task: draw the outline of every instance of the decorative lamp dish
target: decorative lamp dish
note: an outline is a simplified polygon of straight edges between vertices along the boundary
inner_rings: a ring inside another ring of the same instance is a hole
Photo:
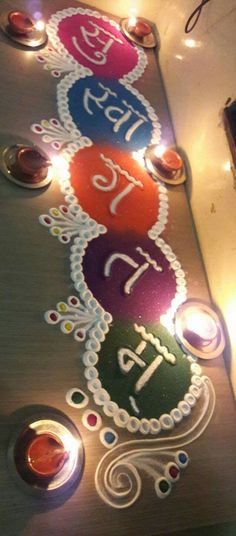
[[[166,147],[155,145],[151,145],[146,148],[145,154],[145,161],[147,169],[152,176],[157,179],[172,186],[176,186],[181,184],[186,181],[186,176],[185,165],[179,153],[174,146]]]
[[[209,360],[217,357],[223,352],[225,345],[225,339],[222,326],[219,318],[216,312],[208,305],[203,302],[195,300],[188,300],[183,304],[181,305],[177,311],[175,321],[175,330],[177,338],[184,349],[193,355],[200,358]]]
[[[152,27],[149,23],[141,18],[134,18],[125,18],[120,21],[121,30],[126,37],[131,41],[140,46],[144,48],[155,48],[157,45],[157,40]]]
[[[33,494],[49,494],[54,495],[67,490],[80,481],[84,465],[84,453],[82,440],[78,431],[70,420],[63,416],[56,415],[36,415],[25,422],[17,429],[11,439],[8,451],[8,456],[9,468],[13,476],[25,491],[29,491]]]
[[[48,432],[46,433],[40,433],[29,442],[26,454],[27,462],[27,466],[30,471],[39,477],[46,478],[51,478],[58,474],[63,468],[69,457],[69,453],[66,448],[60,436]]]
[[[47,35],[43,21],[34,21],[29,14],[23,11],[10,11],[10,12],[2,14],[0,20],[0,25],[5,34],[12,40],[21,45],[31,48],[36,48],[46,44],[47,40]]]
[[[0,147],[0,169],[6,178],[20,186],[25,188],[34,189],[45,187],[52,181],[52,174],[50,171],[51,162],[45,152],[33,145],[16,144],[11,146],[4,146]]]

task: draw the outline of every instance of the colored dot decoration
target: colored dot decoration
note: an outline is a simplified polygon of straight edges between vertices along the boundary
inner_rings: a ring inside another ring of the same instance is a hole
[[[66,396],[66,400],[69,405],[75,408],[79,409],[83,408],[88,404],[89,400],[88,396],[80,389],[78,388],[72,388],[67,392]]]
[[[189,458],[188,454],[184,451],[178,451],[176,455],[176,462],[179,466],[179,467],[183,468],[187,467],[187,466],[189,462]]]
[[[179,479],[180,475],[180,470],[179,466],[175,463],[169,462],[171,463],[167,464],[165,471],[165,474],[166,478],[172,482],[176,482]]]
[[[163,499],[167,497],[170,494],[171,490],[171,483],[166,479],[161,477],[161,478],[158,479],[155,484],[155,489],[157,494],[159,498]]]
[[[118,435],[116,431],[111,428],[110,428],[106,427],[108,428],[103,428],[100,432],[100,440],[103,445],[107,448],[109,449],[113,448],[116,444],[118,440]]]
[[[83,424],[88,430],[93,431],[97,431],[101,428],[102,422],[101,416],[96,412],[91,410],[86,410],[83,415],[82,418],[82,422]]]

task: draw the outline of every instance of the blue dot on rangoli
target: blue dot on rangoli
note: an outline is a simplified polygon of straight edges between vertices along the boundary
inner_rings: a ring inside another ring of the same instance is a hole
[[[107,443],[107,444],[111,445],[115,440],[115,434],[109,431],[107,431],[106,433],[105,431],[104,438]]]

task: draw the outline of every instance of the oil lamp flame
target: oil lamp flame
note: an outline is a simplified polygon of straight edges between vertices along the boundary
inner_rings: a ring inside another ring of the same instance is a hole
[[[166,147],[164,144],[162,144],[158,145],[154,150],[154,153],[157,158],[161,158],[164,154],[167,148]]]
[[[208,314],[203,311],[194,311],[190,312],[186,318],[186,330],[187,330],[197,335],[204,341],[213,341],[217,335],[217,327],[215,321]]]
[[[135,26],[137,22],[137,12],[135,8],[132,8],[130,11],[130,15],[128,21],[128,27],[135,27]]]
[[[38,20],[34,25],[36,30],[41,31],[43,31],[45,28],[45,22],[44,24],[43,20]]]

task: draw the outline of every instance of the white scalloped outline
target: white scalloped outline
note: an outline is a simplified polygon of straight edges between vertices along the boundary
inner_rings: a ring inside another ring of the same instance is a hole
[[[61,122],[64,123],[66,129],[79,129],[80,127],[74,122],[73,118],[70,113],[69,107],[68,92],[81,77],[79,76],[77,72],[71,72],[61,80],[57,86],[57,100],[58,114]],[[147,99],[136,89],[131,85],[123,81],[117,81],[122,85],[133,95],[138,99],[145,108],[149,119],[151,123],[153,128],[152,132],[152,136],[150,144],[158,144],[160,140],[161,136],[161,125],[153,107],[152,107]],[[107,80],[107,84],[109,87],[109,80]],[[145,148],[145,147],[138,149],[141,150]],[[92,139],[92,143],[94,143]]]
[[[67,50],[61,42],[58,36],[58,24],[65,18],[71,17],[76,14],[87,15],[107,22],[118,30],[120,30],[120,27],[118,23],[104,15],[101,15],[98,11],[94,11],[90,9],[79,8],[74,8],[72,7],[59,11],[52,15],[48,22],[46,27],[47,31],[50,41],[58,52],[64,57],[68,58],[69,61],[72,62],[72,60],[77,61]],[[148,63],[147,56],[142,48],[135,45],[134,44],[134,48],[137,52],[137,65],[133,69],[133,70],[126,74],[118,80],[122,80],[126,83],[132,83],[139,79],[142,75]],[[82,67],[84,67],[82,63],[76,62]]]
[[[101,406],[105,415],[112,417],[115,423],[118,427],[125,428],[130,432],[139,432],[144,435],[151,434],[155,435],[162,430],[170,430],[184,418],[188,416],[201,395],[202,388],[201,371],[201,367],[195,363],[191,356],[185,356],[190,361],[192,375],[190,388],[182,400],[178,403],[178,407],[171,410],[170,414],[162,414],[159,419],[140,419],[129,415],[127,411],[119,408],[117,404],[111,400],[109,393],[103,388],[98,375],[96,364],[99,359],[98,353],[105,338],[102,330],[95,327],[89,331],[85,346],[85,351],[82,358],[85,366],[85,377],[87,381],[88,390],[93,393],[93,397],[96,404]],[[83,272],[83,258],[89,243],[93,238],[88,240],[77,237],[71,247],[71,253],[70,257],[71,265],[71,277],[74,283],[75,288],[85,304],[92,299],[101,310],[101,306],[89,289],[85,280]],[[171,306],[168,312],[174,314],[180,304],[186,300],[186,289],[185,276],[180,264],[172,250],[162,239],[157,238],[155,241],[156,246],[159,247],[175,272],[177,287],[175,298],[171,301]],[[111,314],[106,328],[109,330],[109,325],[112,321],[112,316]],[[137,426],[132,430],[132,424],[135,420]],[[178,415],[176,419],[173,410],[177,410]],[[156,427],[159,422],[160,426]]]

